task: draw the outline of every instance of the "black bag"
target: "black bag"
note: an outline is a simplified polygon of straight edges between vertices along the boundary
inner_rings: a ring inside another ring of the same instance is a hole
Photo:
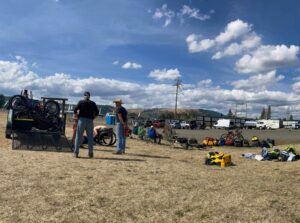
[[[243,147],[243,141],[239,140],[235,140],[234,142],[234,146],[237,147]]]
[[[249,147],[250,145],[249,141],[245,139],[244,138],[243,145],[245,147]]]
[[[269,137],[266,141],[274,146],[275,146],[275,140],[273,139],[269,139]]]
[[[185,137],[178,137],[176,140],[177,142],[182,144],[187,143],[188,143],[188,139]]]
[[[193,138],[192,138],[188,140],[188,143],[191,145],[197,145],[198,143],[197,139]]]
[[[252,147],[260,147],[260,142],[258,141],[252,141],[251,144]]]

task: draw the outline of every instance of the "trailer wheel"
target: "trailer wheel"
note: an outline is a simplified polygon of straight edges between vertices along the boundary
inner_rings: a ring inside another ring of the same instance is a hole
[[[11,137],[12,139],[11,134],[6,133],[5,136],[6,139],[11,139]]]

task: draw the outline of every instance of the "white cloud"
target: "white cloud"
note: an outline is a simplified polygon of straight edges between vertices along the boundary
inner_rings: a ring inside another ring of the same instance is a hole
[[[254,32],[250,33],[251,31],[251,25],[238,19],[229,23],[225,28],[225,31],[221,33],[213,39],[206,39],[200,40],[200,36],[195,34],[190,34],[186,39],[187,44],[188,46],[189,52],[193,53],[197,52],[206,51],[211,48],[216,47],[220,47],[226,43],[235,40],[239,38],[243,38],[243,42],[240,44],[235,43],[226,48],[225,52],[217,52],[213,57],[213,59],[219,59],[226,55],[234,55],[239,53],[245,48],[252,48],[256,46],[260,43],[260,38]]]
[[[174,80],[181,76],[179,71],[176,67],[176,69],[171,69],[167,70],[166,68],[161,70],[157,69],[155,70],[150,72],[149,75],[149,77],[151,77],[155,79],[156,80],[161,80],[159,81],[166,80]]]
[[[112,100],[116,97],[121,97],[125,102],[127,108],[149,108],[158,107],[173,108],[175,99],[174,95],[175,87],[171,84],[160,84],[154,83],[140,84],[101,77],[99,75],[86,78],[75,78],[70,75],[62,73],[58,73],[45,76],[39,75],[29,70],[26,60],[19,58],[19,60],[13,61],[0,61],[0,92],[6,94],[18,94],[20,90],[26,88],[32,90],[34,95],[37,97],[43,96],[64,97],[70,98],[68,102],[75,103],[82,97],[82,93],[87,90],[91,91],[92,99],[99,104],[112,104]],[[245,89],[246,84],[243,81],[235,84],[239,89],[224,89],[213,86],[212,80],[208,79],[199,81],[194,84],[184,84],[189,88],[184,88],[179,96],[180,108],[194,108],[213,109],[227,114],[228,109],[231,104],[237,103],[241,104],[247,102],[249,107],[248,113],[254,116],[260,112],[262,107],[268,104],[275,106],[293,106],[297,107],[300,102],[300,94],[293,92],[283,92],[276,90],[267,90],[263,88],[252,91]],[[175,79],[181,75],[178,69],[164,69],[151,72],[154,78],[163,80],[168,79]],[[251,79],[256,84],[260,83],[260,86],[264,86],[265,82],[270,81],[276,82],[283,78],[281,75],[276,76],[275,72],[267,73],[268,80],[264,81],[262,76]],[[280,107],[273,107],[273,111],[277,110],[279,116],[281,113]],[[295,91],[300,91],[300,84],[294,86]]]
[[[211,86],[212,82],[212,80],[210,79],[205,79],[207,80],[202,80],[198,82],[198,86],[203,87],[207,87]]]
[[[272,86],[276,83],[284,79],[285,77],[282,75],[276,75],[276,71],[271,71],[265,74],[260,74],[253,76],[252,76],[248,79],[240,80],[232,82],[232,86],[237,89],[241,89],[253,91],[262,90],[266,90],[268,86]]]
[[[142,65],[140,64],[138,64],[134,62],[127,62],[121,66],[123,67],[121,68],[126,69],[138,69],[142,68]]]
[[[236,70],[241,73],[250,73],[267,72],[275,69],[281,67],[290,65],[295,64],[298,60],[299,47],[292,45],[289,48],[285,45],[278,45],[274,46],[270,45],[261,45],[258,49],[251,53],[245,55],[236,62]]]
[[[205,51],[215,46],[215,41],[213,40],[207,39],[199,40],[200,37],[195,34],[190,34],[186,39],[186,41],[188,45],[188,49],[190,53],[194,53],[198,52]]]
[[[177,14],[177,18],[179,18],[182,23],[188,18],[196,19],[197,20],[204,21],[210,19],[212,14],[214,13],[214,10],[210,10],[208,14],[206,14],[200,13],[200,10],[196,8],[191,8],[191,7],[187,5],[183,5],[181,9]],[[157,20],[164,19],[164,23],[163,27],[166,27],[170,25],[172,21],[176,14],[175,11],[172,10],[168,8],[167,4],[163,4],[161,8],[157,8],[152,16],[152,18]],[[150,10],[148,10],[148,14],[149,13],[153,12]]]
[[[208,20],[212,17],[209,15],[214,12],[211,11],[210,14],[206,14],[201,14],[199,9],[195,8],[192,8],[186,5],[183,5],[178,15],[182,22],[184,21],[185,17],[192,18],[202,21]]]
[[[252,32],[252,33],[244,37],[244,39],[240,42],[242,43],[235,43],[237,42],[232,43],[228,46],[222,51],[219,51],[213,55],[212,59],[219,59],[225,56],[232,56],[237,55],[250,50],[251,49],[258,47],[261,43],[261,38],[254,32]]]
[[[216,42],[221,45],[238,38],[250,32],[251,30],[251,25],[247,24],[249,23],[244,22],[241,20],[237,19],[237,20],[231,22],[226,26],[225,31],[219,34],[215,39]]]
[[[163,4],[161,8],[157,8],[154,13],[152,17],[153,19],[157,19],[157,20],[161,19],[165,19],[164,25],[162,26],[166,27],[170,25],[172,21],[172,19],[175,15],[175,12],[169,9],[168,8],[167,4]]]
[[[118,62],[117,60],[113,62],[113,65],[118,65],[119,64],[119,60]]]

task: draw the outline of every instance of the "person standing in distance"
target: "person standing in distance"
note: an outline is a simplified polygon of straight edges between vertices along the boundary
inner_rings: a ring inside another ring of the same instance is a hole
[[[122,100],[120,99],[116,99],[112,102],[114,102],[116,106],[115,110],[116,116],[116,138],[117,136],[116,152],[113,154],[124,154],[125,152],[126,141],[125,130],[128,128],[127,123],[127,111],[122,105]]]
[[[86,130],[86,132],[88,140],[88,154],[89,158],[93,158],[93,141],[94,143],[93,136],[93,119],[97,117],[99,113],[99,111],[96,105],[96,103],[90,100],[90,93],[85,91],[84,95],[84,99],[79,101],[78,103],[74,109],[74,114],[78,114],[78,121],[75,140],[74,156],[78,159],[79,153],[79,148],[81,144],[81,140],[83,136],[84,130]]]

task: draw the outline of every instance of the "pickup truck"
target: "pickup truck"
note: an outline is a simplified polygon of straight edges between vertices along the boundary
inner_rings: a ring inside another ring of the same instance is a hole
[[[181,128],[184,129],[189,129],[190,127],[190,123],[186,121],[182,121],[180,124]]]

